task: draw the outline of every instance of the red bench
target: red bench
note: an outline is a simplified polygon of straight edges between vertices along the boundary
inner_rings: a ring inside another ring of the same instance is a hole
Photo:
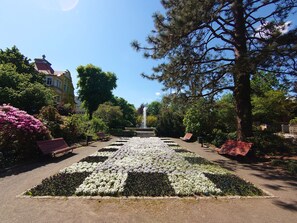
[[[186,133],[184,137],[180,137],[180,139],[184,141],[188,141],[192,138],[193,134],[191,133]]]
[[[220,149],[216,149],[216,151],[220,154],[225,154],[233,156],[235,156],[239,155],[244,156],[248,153],[251,148],[253,144],[251,143],[240,141],[231,140],[227,140],[221,147]]]
[[[54,139],[41,141],[37,141],[37,144],[39,148],[44,155],[50,155],[54,157],[58,154],[62,153],[64,154],[70,152],[71,152],[76,148],[75,146],[69,147],[63,138],[58,138]]]

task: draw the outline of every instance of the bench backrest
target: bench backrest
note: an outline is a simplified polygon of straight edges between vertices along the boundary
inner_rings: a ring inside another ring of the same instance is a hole
[[[248,153],[251,148],[253,144],[251,143],[240,141],[231,140],[227,140],[222,146],[219,150],[219,154],[227,154],[233,156],[240,155],[244,156]]]
[[[66,142],[65,142],[63,138],[56,138],[56,139],[40,141],[37,141],[37,144],[39,148],[42,152],[44,154],[50,154],[55,151],[69,147],[68,146]]]
[[[184,139],[189,140],[190,140],[193,134],[191,133],[186,133],[184,137]]]

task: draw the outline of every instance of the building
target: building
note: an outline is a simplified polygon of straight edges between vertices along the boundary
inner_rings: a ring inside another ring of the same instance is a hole
[[[79,99],[78,96],[75,96],[75,101],[76,107],[75,112],[78,114],[85,114],[86,112],[84,108],[82,107],[82,103]]]
[[[45,54],[44,56],[43,54],[42,59],[38,58],[35,59],[35,69],[39,72],[45,74],[45,82],[47,86],[51,88],[55,92],[56,96],[55,97],[55,101],[57,105],[71,104],[73,108],[75,108],[74,93],[74,88],[72,82],[71,74],[68,70],[62,71],[56,71],[51,67],[51,63],[49,63],[45,58]]]

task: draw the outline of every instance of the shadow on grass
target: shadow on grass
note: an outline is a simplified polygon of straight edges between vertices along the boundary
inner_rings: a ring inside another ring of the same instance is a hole
[[[3,169],[0,170],[0,178],[3,178],[8,176],[17,175],[22,173],[27,172],[45,165],[52,163],[57,163],[67,159],[76,155],[78,155],[75,153],[68,153],[66,154],[58,157],[42,156],[35,160],[29,161],[26,162],[9,168]]]

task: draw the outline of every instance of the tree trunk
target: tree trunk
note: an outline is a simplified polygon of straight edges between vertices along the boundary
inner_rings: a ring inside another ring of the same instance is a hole
[[[247,56],[247,43],[245,22],[244,13],[243,0],[234,0],[232,8],[234,16],[235,22],[235,33],[234,37],[235,43],[235,50],[234,48],[235,56],[235,63],[233,73],[234,84],[235,86],[234,91],[234,95],[236,103],[237,123],[237,136],[238,140],[245,140],[246,137],[252,136],[252,114],[251,97],[250,80],[249,59]]]

